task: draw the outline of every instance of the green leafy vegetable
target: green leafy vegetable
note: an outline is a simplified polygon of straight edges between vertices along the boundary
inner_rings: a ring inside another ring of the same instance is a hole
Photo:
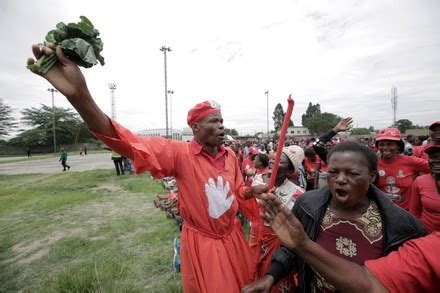
[[[105,65],[104,58],[99,54],[103,49],[103,45],[102,41],[99,37],[99,31],[95,29],[92,23],[84,16],[80,16],[81,21],[78,23],[70,23],[66,25],[65,23],[61,22],[56,25],[56,29],[48,32],[45,43],[54,43],[60,47],[66,56],[78,65],[87,68],[89,68],[95,65],[99,62],[101,65]],[[33,64],[26,67],[29,69],[40,74],[44,74],[58,61],[55,53],[51,55],[44,55]]]

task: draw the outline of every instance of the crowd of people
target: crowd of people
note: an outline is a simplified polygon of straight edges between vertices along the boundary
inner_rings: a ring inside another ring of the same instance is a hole
[[[60,48],[33,45],[34,57],[39,58],[44,54],[57,54],[58,61],[53,68],[43,75],[73,105],[96,136],[117,153],[131,160],[136,173],[148,171],[155,179],[174,176],[178,191],[177,209],[183,221],[180,248],[182,284],[184,292],[322,292],[341,290],[361,292],[377,291],[440,292],[440,261],[435,251],[440,242],[440,122],[434,122],[429,128],[430,137],[423,145],[412,147],[411,155],[405,151],[405,142],[398,129],[389,128],[379,131],[375,139],[362,139],[357,142],[334,137],[337,133],[348,129],[353,121],[350,117],[342,119],[336,126],[316,139],[296,141],[291,139],[281,146],[276,141],[258,142],[226,141],[220,105],[212,101],[206,101],[198,104],[188,111],[187,122],[195,137],[189,143],[158,137],[143,137],[136,135],[105,115],[93,100],[82,74],[76,65],[63,54]],[[251,224],[250,236],[246,239],[237,214],[242,214]],[[267,185],[272,173],[276,173],[274,187],[269,190]],[[274,164],[275,151],[281,152],[279,165]],[[36,61],[29,59],[28,65]]]

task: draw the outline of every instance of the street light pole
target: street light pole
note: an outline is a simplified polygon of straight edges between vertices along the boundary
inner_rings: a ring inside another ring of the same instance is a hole
[[[173,138],[173,134],[172,117],[172,94],[174,94],[174,91],[172,90],[168,90],[167,92],[170,96],[170,134],[171,138]]]
[[[110,83],[108,84],[110,91],[111,89],[111,111],[112,119],[116,119],[115,99],[114,93],[115,89],[116,91],[117,85],[114,83]]]
[[[172,50],[168,47],[163,46],[159,49],[164,52],[164,68],[165,86],[165,107],[166,125],[166,136],[168,139],[168,101],[167,94],[168,96],[167,83],[167,62],[166,60],[167,52],[169,52]]]
[[[267,91],[265,92],[267,99],[267,138],[269,138],[269,91]]]
[[[59,91],[55,90],[57,89],[52,88],[48,88],[47,91],[51,92],[52,102],[52,112],[53,124],[52,128],[53,136],[53,146],[54,154],[56,154],[56,137],[55,120],[55,116],[54,99],[54,93]]]

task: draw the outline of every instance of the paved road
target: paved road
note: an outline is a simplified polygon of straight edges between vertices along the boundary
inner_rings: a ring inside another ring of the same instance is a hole
[[[58,173],[62,171],[62,167],[60,162],[58,162],[59,157],[48,158],[33,160],[0,164],[0,174],[5,175],[9,175],[31,173]],[[111,159],[111,153],[100,153],[98,154],[88,154],[87,156],[71,155],[68,156],[67,164],[71,166],[70,172],[91,170],[96,169],[110,169],[115,167]]]

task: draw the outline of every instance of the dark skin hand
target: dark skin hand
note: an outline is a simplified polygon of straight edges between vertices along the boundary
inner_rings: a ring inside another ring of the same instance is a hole
[[[64,95],[78,112],[88,126],[90,128],[99,133],[112,137],[116,135],[112,126],[108,118],[95,103],[89,91],[84,77],[77,65],[67,58],[59,47],[55,47],[52,43],[45,47],[41,47],[38,45],[33,45],[32,48],[33,53],[36,59],[41,58],[44,54],[49,55],[56,51],[56,53],[58,60],[52,68],[45,74],[41,76],[50,82],[60,93]],[[28,58],[27,63],[29,65],[35,63],[34,58]]]

